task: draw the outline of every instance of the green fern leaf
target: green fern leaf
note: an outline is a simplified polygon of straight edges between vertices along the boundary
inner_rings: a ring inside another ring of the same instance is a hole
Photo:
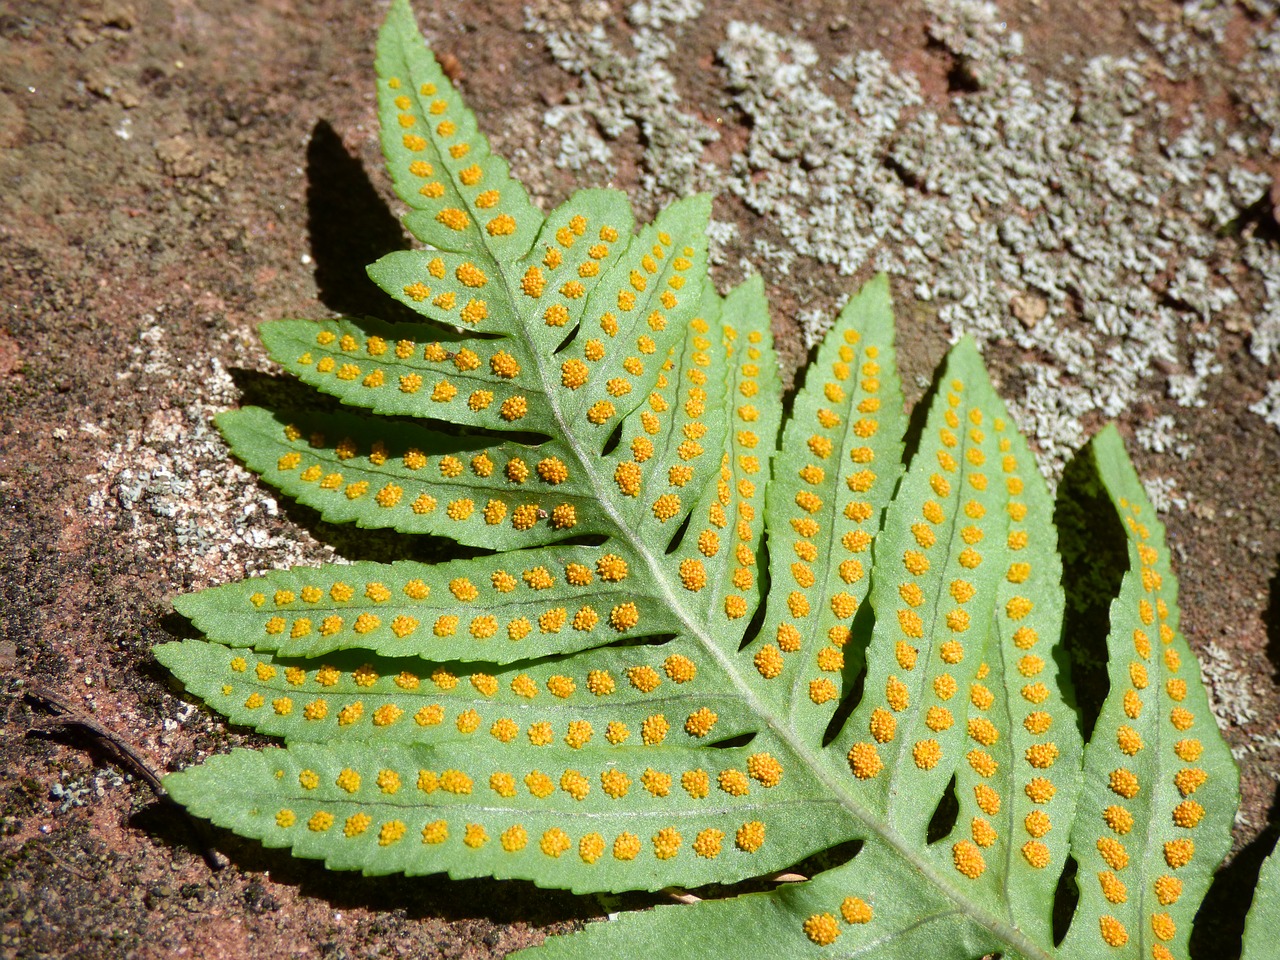
[[[1247,918],[1243,939],[1242,960],[1272,960],[1280,956],[1280,944],[1275,934],[1280,927],[1280,853],[1274,850],[1263,863],[1259,876],[1254,899]]]
[[[1193,655],[1180,632],[1177,592],[1163,530],[1113,427],[1095,436],[1088,449],[1103,489],[1122,520],[1128,544],[1129,566],[1111,610],[1111,632],[1108,638],[1110,689],[1084,757],[1085,788],[1072,833],[1072,850],[1079,864],[1080,903],[1065,946],[1082,951],[1101,940],[1114,948],[1134,944],[1136,956],[1184,956],[1192,920],[1215,870],[1230,845],[1230,829],[1239,797],[1237,768],[1215,724]]]
[[[263,341],[284,369],[359,411],[241,409],[218,418],[233,451],[268,482],[333,521],[446,537],[481,555],[435,563],[362,563],[282,570],[175,600],[207,638],[159,646],[157,656],[189,690],[233,722],[282,739],[284,747],[221,755],[166,779],[174,799],[220,825],[336,869],[518,878],[587,893],[737,882],[858,840],[857,856],[800,885],[622,918],[546,944],[544,955],[691,956],[825,955],[1065,958],[1184,956],[1192,916],[1228,843],[1238,781],[1178,626],[1176,592],[1161,529],[1113,429],[1087,448],[1095,479],[1126,525],[1130,562],[1112,609],[1109,691],[1087,745],[1081,735],[1062,638],[1065,603],[1052,497],[969,339],[949,352],[907,466],[888,280],[877,277],[845,307],[816,356],[785,425],[762,282],[753,278],[721,299],[706,277],[707,198],[689,198],[637,230],[621,193],[584,190],[544,218],[496,157],[418,35],[405,0],[395,0],[378,44],[379,102],[385,156],[410,229],[429,248],[384,256],[369,273],[424,320],[394,325],[363,318],[268,323]],[[1065,940],[1055,947],[1052,910],[1069,856],[1079,864],[1080,901]]]

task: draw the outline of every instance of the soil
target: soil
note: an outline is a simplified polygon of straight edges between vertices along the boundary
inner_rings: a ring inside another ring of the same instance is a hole
[[[209,412],[274,387],[252,331],[270,317],[390,312],[362,266],[406,241],[377,147],[372,78],[373,42],[385,5],[327,0],[9,1],[0,15],[0,713],[0,958],[499,957],[618,905],[509,883],[343,876],[187,822],[109,753],[75,730],[47,731],[49,716],[26,695],[41,685],[126,739],[160,772],[254,738],[186,705],[148,653],[152,646],[191,631],[170,607],[173,594],[285,562],[316,562],[332,554],[387,559],[406,548],[401,538],[339,530],[275,499],[226,457],[209,426]],[[1280,480],[1280,434],[1246,409],[1279,374],[1248,357],[1242,336],[1224,333],[1205,407],[1190,417],[1159,395],[1119,418],[1126,436],[1158,414],[1175,413],[1198,454],[1188,461],[1131,447],[1140,472],[1157,469],[1195,505],[1166,516],[1182,586],[1183,628],[1198,653],[1214,647],[1230,724],[1224,732],[1241,761],[1243,803],[1232,852],[1202,914],[1215,920],[1196,936],[1199,956],[1233,957],[1257,867],[1280,830]],[[933,107],[961,94],[928,31],[921,3],[827,3],[793,26],[793,6],[744,0],[721,4],[687,30],[671,66],[691,112],[724,124],[708,163],[747,138],[726,113],[714,54],[729,18],[802,31],[818,49],[874,48],[917,71]],[[542,38],[526,31],[520,2],[416,5],[421,27],[454,68],[463,93],[501,154],[538,152],[537,118],[580,82],[557,67]],[[1063,66],[1099,52],[1145,49],[1133,13],[1104,2],[1073,4],[1066,20],[1041,0],[1010,0],[999,7],[1025,35],[1026,60],[1037,77],[1075,76]],[[904,379],[916,394],[945,349],[948,334],[904,284],[894,290],[902,311]],[[791,376],[807,354],[795,314],[805,282],[852,290],[855,280],[816,265],[770,287],[776,335]],[[1245,123],[1226,62],[1191,81],[1160,81],[1170,103],[1204,101],[1226,125]],[[587,174],[540,166],[530,192],[549,203],[593,182]],[[716,210],[748,239],[769,227],[738,203],[722,200]],[[619,188],[634,188],[641,142],[615,141]],[[1017,380],[1015,350],[991,354],[995,380]],[[1230,27],[1235,44],[1266,19],[1242,14]],[[621,3],[608,6],[609,30],[626,35]],[[201,851],[208,845],[226,865],[213,871]]]

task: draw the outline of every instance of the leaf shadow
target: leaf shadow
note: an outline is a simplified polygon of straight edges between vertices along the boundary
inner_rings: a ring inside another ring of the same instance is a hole
[[[1054,652],[1065,699],[1076,704],[1081,732],[1087,743],[1110,688],[1107,645],[1112,597],[1118,596],[1122,579],[1129,564],[1128,548],[1120,518],[1100,482],[1091,447],[1086,446],[1067,464],[1055,498],[1053,522],[1059,534],[1059,550],[1062,558],[1065,599],[1062,640]]]
[[[1263,619],[1267,640],[1265,652],[1273,667],[1273,679],[1280,683],[1280,555],[1278,555],[1275,566],[1275,572],[1269,582],[1269,602],[1263,614]]]
[[[410,248],[409,240],[383,197],[379,194],[360,160],[347,151],[335,129],[326,120],[319,120],[312,129],[306,152],[308,227],[315,277],[321,301],[334,311],[357,316],[374,315],[389,320],[421,320],[420,316],[393,300],[367,276],[366,267],[387,253]]]

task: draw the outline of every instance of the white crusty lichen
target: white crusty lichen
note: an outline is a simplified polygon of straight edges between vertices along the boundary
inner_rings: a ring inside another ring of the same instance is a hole
[[[1141,449],[1160,454],[1175,454],[1180,460],[1188,460],[1194,455],[1195,447],[1178,428],[1174,417],[1167,415],[1160,415],[1138,426],[1135,431],[1135,438]]]
[[[1010,341],[1024,352],[1021,418],[1055,471],[1085,435],[1080,419],[1091,412],[1116,417],[1173,369],[1169,389],[1185,405],[1201,403],[1205,381],[1219,369],[1208,344],[1192,341],[1191,321],[1212,321],[1237,303],[1237,293],[1220,277],[1217,230],[1256,182],[1203,169],[1210,154],[1197,139],[1197,123],[1172,144],[1141,138],[1138,129],[1156,107],[1138,59],[1097,59],[1082,67],[1079,95],[1065,83],[1028,81],[1018,38],[999,22],[990,3],[936,4],[931,33],[960,63],[974,88],[953,99],[952,115],[925,108],[915,76],[893,67],[874,51],[851,51],[829,70],[850,89],[847,99],[826,93],[823,68],[811,46],[750,24],[731,23],[719,53],[735,103],[752,122],[747,149],[732,158],[730,189],[775,226],[797,251],[853,274],[869,264],[904,276],[921,299],[938,301],[938,314],[956,334],[968,331],[987,341]],[[1191,202],[1207,182],[1212,186],[1198,211]]]
[[[952,97],[925,98],[919,77],[873,49],[852,48],[826,62],[804,37],[747,22],[728,22],[716,53],[729,107],[745,120],[746,140],[719,168],[701,160],[715,124],[683,106],[668,64],[675,43],[691,28],[698,4],[676,0],[632,5],[627,11],[634,54],[620,52],[598,23],[565,27],[572,5],[540,0],[527,8],[530,28],[546,37],[556,61],[584,82],[564,108],[582,110],[609,140],[642,126],[641,187],[658,199],[698,187],[731,193],[760,218],[765,240],[747,234],[726,244],[718,262],[737,265],[745,255],[774,283],[792,294],[806,341],[820,332],[805,320],[836,305],[816,302],[802,263],[783,256],[787,251],[831,266],[846,276],[881,268],[895,275],[957,336],[965,331],[1016,356],[1017,415],[1054,475],[1087,434],[1090,419],[1116,416],[1163,393],[1184,408],[1204,406],[1223,368],[1224,330],[1246,333],[1252,357],[1267,365],[1280,354],[1280,253],[1252,226],[1251,214],[1270,186],[1259,160],[1280,149],[1280,24],[1261,24],[1249,41],[1234,89],[1254,121],[1232,129],[1194,103],[1179,113],[1156,92],[1151,76],[1192,76],[1222,54],[1226,8],[1194,2],[1173,8],[1160,24],[1143,26],[1153,48],[1062,65],[1075,76],[1034,79],[1024,59],[1021,40],[993,4],[974,0],[927,0],[929,38],[954,63]],[[583,153],[572,139],[564,163]]]
[[[88,499],[94,522],[118,531],[117,548],[145,567],[167,567],[181,553],[186,569],[202,580],[258,574],[272,568],[335,559],[333,546],[320,543],[306,529],[284,530],[278,519],[277,499],[230,457],[227,446],[212,419],[238,401],[238,389],[220,360],[190,361],[169,344],[163,317],[146,313],[130,350],[127,366],[115,376],[140,392],[156,391],[162,402],[140,427],[121,432],[115,424],[82,424],[81,430],[104,440],[95,472],[84,479],[92,486]],[[223,333],[222,347],[239,369],[265,371],[270,367],[252,345],[248,330]],[[181,396],[181,403],[166,400]]]
[[[1250,406],[1249,409],[1263,418],[1266,422],[1280,431],[1280,380],[1273,380],[1267,384],[1265,396]]]
[[[557,162],[563,168],[580,169],[595,158],[612,156],[608,143],[633,132],[645,146],[640,162],[639,189],[642,205],[657,206],[698,190],[718,190],[718,172],[702,161],[704,146],[718,139],[718,132],[682,108],[674,76],[667,65],[683,27],[703,10],[700,0],[647,0],[628,7],[632,52],[616,48],[604,26],[612,12],[603,4],[538,0],[525,5],[525,29],[542,36],[559,67],[579,79],[581,86],[568,92],[564,102],[547,111],[547,127],[562,130]]]

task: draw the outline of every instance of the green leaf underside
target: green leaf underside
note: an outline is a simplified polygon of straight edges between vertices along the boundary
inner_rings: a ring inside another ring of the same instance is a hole
[[[1254,899],[1248,915],[1243,936],[1242,960],[1273,960],[1280,957],[1280,941],[1275,932],[1280,929],[1280,852],[1274,851],[1263,861],[1255,891]]]
[[[1085,784],[1072,834],[1072,851],[1079,864],[1080,902],[1064,947],[1084,951],[1101,939],[1141,957],[1185,956],[1192,921],[1217,866],[1229,848],[1231,824],[1238,801],[1238,772],[1207,703],[1196,661],[1179,629],[1178,593],[1162,528],[1113,426],[1093,438],[1088,449],[1102,485],[1116,509],[1128,540],[1130,565],[1111,608],[1111,631],[1108,638],[1110,690],[1085,753]]]
[[[706,197],[680,201],[637,232],[624,195],[583,190],[545,218],[509,176],[418,35],[406,2],[395,0],[378,44],[383,150],[410,229],[429,249],[389,254],[369,274],[425,322],[393,325],[361,318],[267,323],[262,333],[272,357],[305,382],[367,412],[238,410],[218,418],[233,451],[264,479],[332,521],[441,536],[493,554],[438,563],[347,564],[279,571],[174,601],[209,638],[162,645],[156,655],[193,693],[234,722],[284,739],[284,749],[234,751],[167,778],[174,799],[223,826],[338,869],[520,878],[582,892],[730,883],[776,870],[851,839],[865,842],[852,862],[773,892],[629,916],[547,944],[543,953],[696,956],[776,956],[1141,957],[1184,956],[1191,917],[1228,842],[1236,778],[1182,636],[1162,531],[1113,430],[1092,443],[1099,478],[1128,526],[1132,562],[1112,611],[1111,690],[1089,745],[1082,743],[1059,648],[1064,602],[1050,493],[968,339],[949,353],[909,468],[902,465],[904,424],[887,279],[875,278],[845,308],[816,356],[779,442],[781,394],[761,282],[752,278],[722,299],[706,278]],[[1078,912],[1061,950],[1053,949],[1051,906],[1068,854],[1080,864]],[[951,786],[959,813],[949,835],[928,843],[926,829]]]

